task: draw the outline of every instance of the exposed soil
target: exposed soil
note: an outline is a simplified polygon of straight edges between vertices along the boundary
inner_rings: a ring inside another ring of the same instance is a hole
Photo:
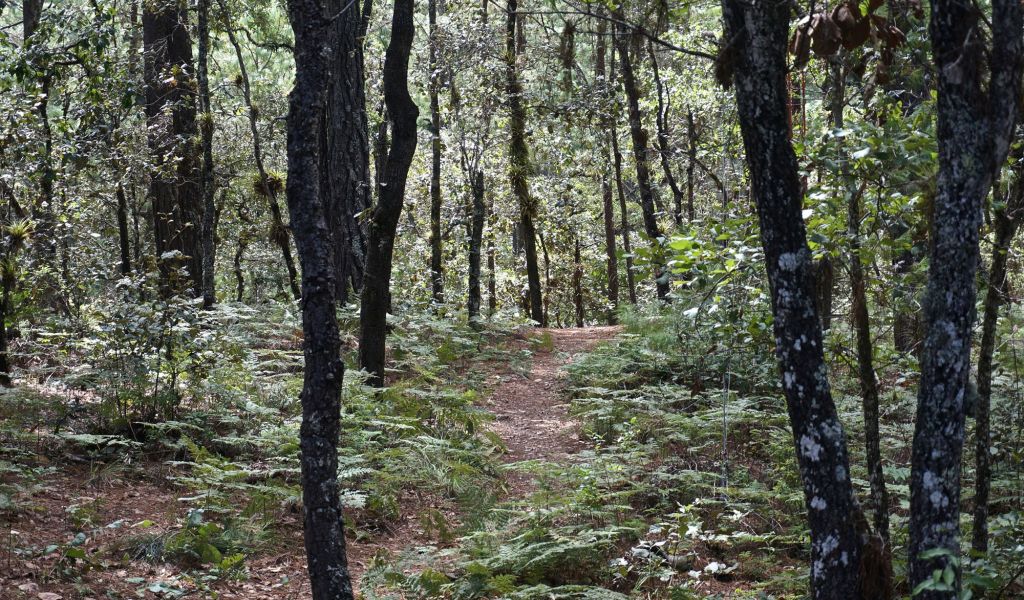
[[[157,535],[176,526],[183,516],[180,491],[169,485],[163,477],[140,475],[137,470],[103,474],[90,465],[63,464],[33,497],[30,510],[19,513],[9,522],[0,522],[0,600],[44,600],[120,598],[174,598],[150,586],[160,583],[191,591],[188,597],[210,597],[212,593],[202,592],[176,567],[132,559],[125,550],[142,535]],[[522,342],[535,350],[528,377],[507,364],[494,364],[485,406],[497,417],[492,427],[508,446],[503,461],[510,464],[530,460],[566,462],[584,446],[560,392],[564,384],[562,367],[598,343],[612,338],[620,330],[612,326],[581,329],[544,329],[532,331]],[[303,546],[301,516],[297,511],[282,510],[281,519],[275,524],[272,541],[260,555],[246,558],[247,578],[210,584],[220,599],[287,600],[309,597]],[[350,569],[357,584],[376,554],[434,543],[417,522],[414,508],[433,501],[410,492],[403,502],[406,516],[383,531],[348,539]],[[79,575],[81,583],[69,583],[59,576],[62,549],[41,557],[40,550],[52,544],[67,548],[81,524],[74,523],[67,510],[72,505],[86,506],[90,524],[83,548],[92,567]],[[510,469],[507,480],[508,498],[525,497],[535,485],[529,475]]]

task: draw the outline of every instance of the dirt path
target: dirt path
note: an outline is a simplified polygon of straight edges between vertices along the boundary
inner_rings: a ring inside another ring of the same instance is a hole
[[[609,340],[620,331],[620,327],[602,326],[579,329],[539,329],[531,333],[534,338],[549,336],[552,342],[551,350],[539,349],[534,353],[528,378],[511,371],[499,376],[501,381],[493,388],[487,408],[497,417],[491,429],[504,440],[508,449],[503,462],[512,463],[529,460],[539,460],[551,462],[566,462],[583,447],[578,434],[578,424],[568,413],[569,406],[560,393],[564,385],[565,374],[563,367],[573,362],[577,354],[585,353],[601,342]],[[511,470],[508,474],[509,492],[512,498],[524,496],[533,486],[531,479],[522,473]]]
[[[54,577],[56,554],[42,559],[26,559],[12,552],[16,536],[20,545],[66,544],[74,535],[66,509],[71,504],[87,506],[96,525],[87,547],[91,553],[108,544],[125,543],[138,533],[131,524],[152,520],[153,530],[170,531],[181,518],[180,491],[158,481],[125,480],[119,476],[103,477],[81,466],[49,480],[35,499],[36,510],[15,522],[0,522],[8,541],[0,546],[0,597],[4,600],[66,600],[101,597],[99,590],[118,591],[126,598],[141,593],[147,598],[158,597],[141,591],[159,581],[173,586],[183,582],[183,573],[169,565],[154,565],[141,560],[103,562],[103,567],[90,571],[77,586]],[[492,366],[495,372],[484,405],[497,417],[491,428],[505,441],[508,451],[502,460],[507,464],[530,460],[566,463],[583,447],[578,434],[578,423],[568,414],[569,407],[560,393],[565,385],[564,366],[599,343],[613,338],[620,330],[616,327],[595,327],[583,329],[539,329],[528,332],[531,339],[550,337],[550,343],[535,344],[528,377],[506,364]],[[246,560],[250,576],[240,581],[223,580],[215,586],[224,600],[289,600],[309,597],[302,540],[301,514],[284,513],[272,548]],[[404,511],[404,516],[392,525],[390,534],[349,541],[349,564],[355,583],[361,579],[375,554],[383,550],[395,553],[410,547],[435,543],[418,522],[414,511]],[[510,469],[507,475],[507,499],[525,498],[536,486],[529,474]],[[111,530],[102,525],[121,519],[125,525]]]

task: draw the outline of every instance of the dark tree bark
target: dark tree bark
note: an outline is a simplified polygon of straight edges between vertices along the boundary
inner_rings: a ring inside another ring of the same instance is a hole
[[[497,300],[496,265],[496,251],[493,233],[488,237],[487,244],[488,292],[488,316],[493,317],[496,313],[498,304]],[[490,210],[487,212],[494,212]]]
[[[657,141],[658,152],[665,179],[669,185],[673,195],[673,219],[678,227],[683,223],[683,193],[673,173],[671,165],[671,158],[673,151],[671,146],[669,121],[670,111],[670,101],[660,74],[657,53],[653,42],[648,42],[648,49],[657,90],[658,110],[656,115]]]
[[[994,241],[984,303],[981,340],[979,350],[977,385],[978,398],[976,407],[975,456],[976,463],[974,508],[972,538],[972,550],[983,556],[988,552],[988,520],[991,483],[991,469],[990,458],[991,436],[990,413],[992,386],[993,363],[1000,306],[1007,301],[1007,263],[1010,246],[1019,227],[1024,207],[1024,183],[1019,161],[1015,178],[1004,206],[995,210],[993,226]]]
[[[395,236],[403,204],[407,179],[417,143],[416,123],[419,112],[408,91],[408,64],[414,36],[414,0],[396,0],[394,9],[390,42],[386,52],[383,76],[384,99],[392,130],[392,138],[379,184],[378,201],[372,212],[369,230],[369,244],[361,297],[359,354],[361,366],[370,374],[369,383],[376,386],[384,386],[386,323],[386,315],[390,308],[390,284]]]
[[[170,285],[176,265],[184,265],[188,271],[188,286],[195,297],[202,295],[203,277],[202,221],[203,207],[197,173],[196,149],[193,141],[196,137],[196,101],[192,47],[188,29],[189,20],[187,6],[176,0],[156,0],[143,3],[143,38],[145,54],[146,107],[148,142],[154,164],[150,180],[150,193],[156,250],[164,285]]]
[[[979,250],[979,229],[982,202],[1007,155],[1017,111],[1024,27],[1024,11],[1016,0],[994,0],[988,22],[992,24],[991,49],[981,37],[982,11],[973,3],[962,0],[932,0],[931,20],[932,51],[937,73],[937,131],[939,166],[932,230],[932,245],[924,315],[926,328],[921,364],[921,376],[912,458],[910,536],[910,584],[913,589],[930,578],[935,569],[955,572],[954,591],[928,590],[916,597],[925,600],[959,598],[960,581],[959,556],[960,469],[964,441],[965,407],[976,296],[975,281]],[[944,549],[948,554],[928,558],[923,553]]]
[[[200,116],[199,123],[202,151],[202,168],[199,180],[203,208],[202,231],[203,264],[202,291],[204,307],[209,308],[216,302],[215,277],[215,220],[216,210],[214,197],[215,193],[213,150],[213,141],[214,125],[211,103],[208,66],[210,33],[209,24],[210,0],[198,0],[198,95]]]
[[[129,275],[132,269],[131,252],[128,221],[128,206],[127,199],[123,185],[119,182],[116,189],[117,211],[116,215],[117,219],[120,256],[120,271],[122,275]]]
[[[637,305],[637,297],[630,233],[630,227],[623,178],[623,161],[618,139],[618,109],[613,105],[611,123],[608,130],[609,147],[611,148],[615,187],[620,211],[620,227],[623,243],[623,250],[625,257],[626,280],[629,299],[632,305]],[[614,91],[616,84],[616,49],[614,45],[610,49],[611,54],[609,84],[610,88]]]
[[[621,68],[623,86],[627,102],[628,119],[631,138],[645,232],[651,241],[655,281],[659,300],[666,301],[670,289],[668,273],[665,267],[660,241],[662,233],[658,224],[648,159],[648,135],[643,126],[639,105],[640,93],[629,54],[629,33],[616,26],[614,37]],[[612,13],[619,21],[623,21],[621,13]]]
[[[526,114],[522,96],[523,90],[519,75],[518,58],[517,27],[521,28],[518,17],[518,0],[507,0],[506,29],[506,89],[510,115],[509,130],[510,134],[509,169],[510,184],[519,205],[527,272],[530,318],[542,326],[547,326],[541,287],[537,249],[537,237],[535,223],[537,208],[535,199],[531,195],[528,178],[531,168],[525,130]]]
[[[574,240],[575,244],[572,283],[576,326],[582,328],[585,324],[585,318],[584,295],[582,282],[583,280],[583,266],[581,256],[580,240],[577,236]]]
[[[52,78],[50,67],[44,60],[45,48],[34,48],[41,43],[34,37],[41,22],[44,2],[40,0],[23,0],[22,4],[23,18],[22,24],[24,45],[33,47],[34,65],[39,71],[37,82],[39,86],[38,102],[35,108],[42,129],[43,149],[38,168],[40,179],[39,197],[32,205],[32,214],[36,223],[36,237],[40,242],[46,260],[52,264],[56,261],[57,245],[54,227],[54,185],[56,174],[53,165],[53,138],[49,115],[50,90],[52,86]]]
[[[694,117],[691,107],[687,113],[687,135],[688,149],[687,154],[688,158],[687,171],[687,190],[686,195],[687,201],[686,208],[688,221],[692,223],[695,218],[694,196],[695,184],[695,167],[698,163],[697,156],[697,136]],[[721,189],[724,199],[725,191],[719,179],[709,169],[709,172]]]
[[[822,334],[815,303],[812,263],[802,216],[802,190],[795,153],[789,139],[786,100],[786,52],[791,7],[784,3],[748,3],[741,0],[722,0],[726,47],[731,64],[739,116],[757,210],[772,300],[776,349],[803,486],[811,539],[811,596],[816,599],[847,600],[860,597],[859,575],[863,544],[855,526],[857,510],[849,474],[849,463],[845,435],[831,395],[824,358]]]
[[[297,282],[298,274],[291,251],[289,228],[285,225],[283,215],[277,197],[277,187],[273,185],[264,165],[261,138],[258,126],[258,112],[252,100],[250,82],[241,47],[233,30],[224,0],[219,0],[226,21],[228,38],[234,49],[240,71],[243,96],[246,105],[250,130],[253,141],[253,155],[260,184],[260,194],[267,199],[271,214],[271,239],[279,248],[288,274],[289,284],[294,299],[301,298],[301,291]]]
[[[439,103],[440,74],[438,68],[437,0],[428,0],[429,42],[428,57],[429,79],[428,89],[431,123],[431,167],[429,191],[430,199],[430,239],[431,253],[430,268],[431,290],[433,302],[439,306],[444,303],[442,262],[443,244],[441,225],[442,196],[441,191],[441,119]]]
[[[608,138],[605,142],[605,153],[606,163],[601,173],[602,208],[605,236],[607,290],[610,308],[607,312],[607,321],[610,326],[616,324],[619,305],[619,292],[617,246],[615,235],[614,208],[613,193],[609,179],[608,164],[612,150]],[[607,21],[603,18],[598,18],[597,25],[595,55],[595,74],[603,99],[610,104],[612,100],[612,88],[608,79],[607,68]],[[606,106],[599,121],[600,126],[607,132],[613,131],[614,120],[610,111],[610,106]]]
[[[620,210],[620,226],[623,243],[623,249],[625,256],[626,279],[630,303],[636,306],[637,298],[635,276],[633,265],[633,260],[629,220],[622,173],[622,155],[619,147],[616,130],[614,128],[609,134],[612,150],[616,192]]]
[[[353,592],[347,565],[343,521],[337,481],[337,448],[340,426],[340,398],[345,366],[340,355],[340,337],[336,318],[330,232],[320,182],[319,136],[323,117],[328,25],[323,4],[318,0],[288,0],[288,11],[295,37],[295,83],[289,98],[287,129],[288,172],[286,195],[297,249],[302,268],[302,301],[305,366],[303,388],[301,396],[303,412],[300,434],[305,544],[313,600],[352,600]]]
[[[472,198],[468,254],[469,260],[467,310],[470,323],[477,320],[480,314],[481,301],[481,259],[483,235],[486,217],[485,190],[485,184],[484,173],[482,169],[476,169],[470,174],[471,180],[471,194]]]
[[[356,8],[359,4],[341,0],[327,0],[328,15],[337,15],[331,25],[329,35],[330,54],[328,62],[331,75],[327,82],[327,109],[322,140],[326,150],[321,159],[324,165],[321,175],[331,232],[337,301],[343,304],[348,302],[349,287],[357,293],[361,289],[367,251],[367,233],[356,217],[372,205],[369,136],[365,94],[365,73],[363,43],[366,23],[372,6],[368,1],[364,3],[362,16]]]

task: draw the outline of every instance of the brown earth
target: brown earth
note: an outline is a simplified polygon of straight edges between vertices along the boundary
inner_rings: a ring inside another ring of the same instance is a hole
[[[0,600],[44,600],[126,598],[173,598],[149,589],[160,582],[187,591],[190,598],[213,598],[255,600],[289,600],[309,597],[299,513],[285,510],[273,530],[273,539],[262,553],[245,559],[247,577],[241,580],[209,582],[210,591],[204,593],[180,568],[131,559],[124,554],[132,539],[168,531],[180,523],[183,513],[179,490],[170,486],[164,476],[146,474],[136,469],[104,473],[89,465],[60,465],[58,474],[42,481],[43,487],[32,496],[31,508],[0,524]],[[491,429],[503,439],[508,449],[502,460],[508,464],[532,460],[567,463],[583,446],[578,434],[578,424],[569,416],[568,405],[560,394],[564,381],[562,367],[620,330],[614,326],[579,329],[538,329],[519,342],[535,350],[528,375],[515,371],[511,364],[493,364],[484,406],[496,416]],[[413,515],[417,506],[430,501],[411,491],[402,500],[406,516],[383,531],[348,540],[350,569],[357,584],[376,555],[434,543]],[[71,505],[85,506],[90,523],[84,548],[90,567],[77,573],[79,582],[70,583],[60,576],[62,555],[78,527],[67,511]],[[525,497],[536,485],[529,475],[511,468],[507,476],[508,498]],[[42,557],[39,551],[52,544],[63,547]],[[166,467],[156,463],[152,468],[162,472]]]

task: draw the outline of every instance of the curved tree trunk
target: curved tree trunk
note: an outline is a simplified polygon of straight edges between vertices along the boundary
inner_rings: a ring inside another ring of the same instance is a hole
[[[627,102],[629,125],[638,184],[645,231],[651,242],[652,260],[658,298],[667,302],[670,288],[669,283],[669,276],[665,266],[660,240],[662,233],[658,224],[647,153],[648,145],[648,135],[642,124],[642,117],[639,106],[640,93],[629,54],[629,33],[617,29],[613,37],[617,50],[622,72],[622,80]],[[612,13],[620,21],[624,21],[620,12]]]
[[[670,101],[660,74],[657,53],[653,42],[648,41],[648,49],[657,90],[658,108],[656,119],[658,152],[665,179],[673,193],[673,219],[677,226],[683,225],[683,193],[673,173],[670,160],[673,153],[671,148],[669,123]],[[692,207],[692,186],[689,201]]]
[[[939,166],[932,229],[932,244],[924,315],[926,328],[921,363],[921,376],[912,456],[909,562],[911,589],[929,580],[935,570],[951,570],[955,576],[951,591],[927,590],[916,597],[926,600],[959,598],[960,510],[961,459],[964,441],[965,408],[976,297],[975,279],[979,252],[980,209],[995,175],[1005,161],[1017,115],[1016,107],[1020,81],[1024,11],[1016,0],[995,0],[992,4],[992,48],[977,38],[978,27],[982,27],[982,11],[972,4],[956,0],[933,0],[931,18],[932,50],[938,76],[937,127]]]
[[[518,0],[507,0],[506,41],[506,81],[510,118],[509,129],[510,133],[509,166],[510,185],[519,205],[528,280],[528,299],[530,318],[542,326],[547,326],[542,295],[537,249],[537,236],[534,220],[536,216],[536,203],[530,192],[528,177],[531,168],[525,130],[526,113],[522,100],[522,86],[519,78],[518,63],[517,27],[521,28],[518,17]]]
[[[267,198],[272,220],[271,227],[271,239],[279,248],[288,274],[289,284],[293,297],[298,300],[301,296],[301,291],[297,282],[298,274],[291,251],[291,246],[287,226],[285,225],[275,186],[271,184],[269,176],[264,165],[261,138],[258,127],[258,113],[252,101],[250,81],[241,48],[233,29],[230,25],[230,18],[224,0],[219,0],[225,19],[228,24],[226,28],[229,40],[234,49],[240,72],[243,96],[246,105],[250,131],[253,141],[253,155],[261,187],[261,194]]]
[[[383,76],[384,100],[392,128],[392,138],[379,183],[378,202],[372,212],[369,230],[369,244],[361,297],[359,354],[361,367],[370,374],[369,383],[376,386],[384,386],[386,325],[386,316],[391,306],[390,284],[395,236],[403,205],[408,172],[414,156],[417,141],[416,123],[419,112],[408,91],[408,66],[414,35],[414,0],[396,0],[393,15],[391,37],[386,53]]]
[[[324,111],[325,63],[328,25],[323,4],[318,0],[288,0],[288,11],[295,37],[295,83],[289,98],[287,129],[288,172],[286,195],[302,272],[302,311],[304,342],[304,378],[301,396],[303,411],[300,435],[305,545],[313,600],[352,600],[353,592],[347,565],[343,523],[337,476],[337,448],[340,425],[340,398],[345,366],[340,355],[340,339],[336,316],[330,234],[320,182],[319,138]]]
[[[811,540],[811,595],[815,600],[860,598],[859,574],[863,543],[854,525],[857,519],[844,432],[831,395],[824,358],[822,332],[815,304],[813,267],[801,210],[802,190],[796,157],[789,138],[786,99],[787,46],[790,6],[782,3],[748,3],[741,0],[722,0],[728,54],[731,59],[738,111],[759,219],[772,302],[776,347],[805,497]]]

